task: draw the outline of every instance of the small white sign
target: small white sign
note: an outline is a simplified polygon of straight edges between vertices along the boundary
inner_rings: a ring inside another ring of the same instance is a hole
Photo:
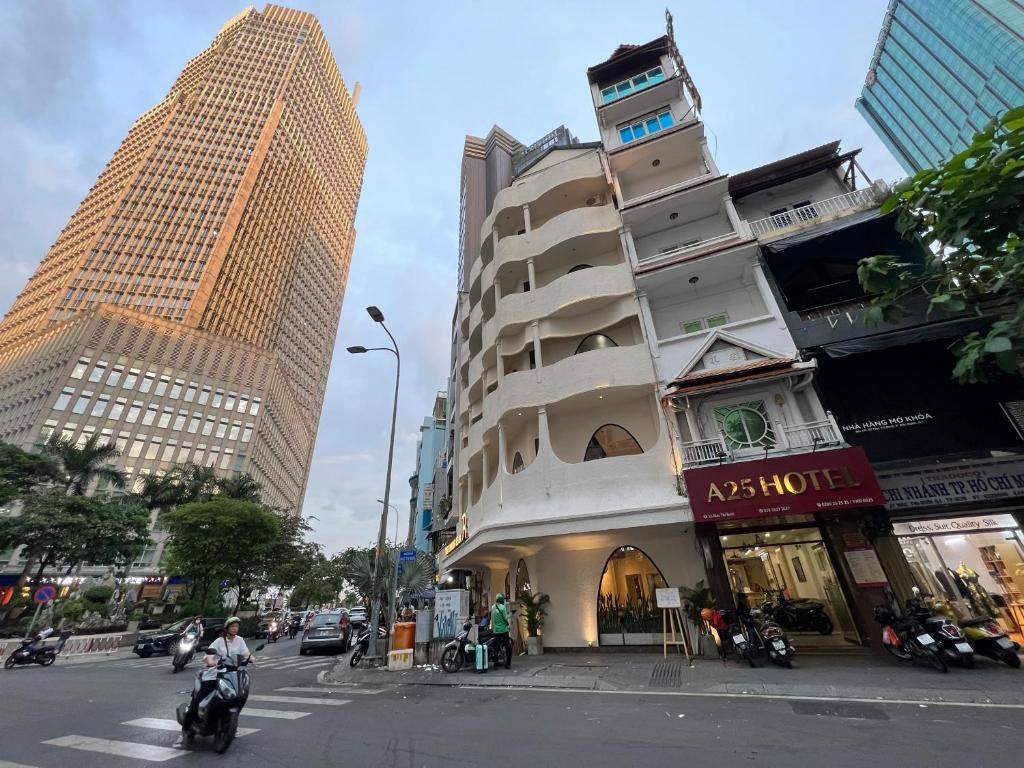
[[[883,586],[888,584],[888,580],[874,550],[870,548],[848,550],[844,553],[855,583],[859,586]]]
[[[679,590],[678,588],[656,588],[656,604],[658,608],[680,608],[681,604]]]
[[[892,526],[896,536],[907,536],[933,534],[948,534],[999,529],[1016,528],[1018,523],[1012,514],[993,514],[976,516],[896,523]]]

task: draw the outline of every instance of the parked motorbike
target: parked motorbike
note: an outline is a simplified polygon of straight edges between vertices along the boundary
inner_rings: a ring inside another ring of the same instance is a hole
[[[370,633],[368,628],[364,628],[359,634],[355,644],[355,647],[350,657],[349,662],[351,667],[355,668],[366,653],[369,646]],[[381,625],[378,629],[378,639],[386,639],[388,635],[387,628]]]
[[[44,630],[31,639],[26,638],[20,641],[20,645],[11,652],[5,661],[4,665],[5,669],[11,669],[17,665],[38,664],[42,666],[48,666],[54,663],[57,653],[57,648],[43,644],[47,637],[52,634],[52,630]]]
[[[876,620],[882,627],[881,638],[883,647],[895,657],[905,661],[922,660],[942,673],[948,671],[941,644],[914,617],[897,615],[898,604],[889,590],[889,605],[875,606],[874,613]]]
[[[472,625],[471,621],[463,624],[463,630],[444,647],[441,658],[441,666],[444,671],[450,673],[458,672],[464,664],[475,665],[476,646],[470,643],[469,636]],[[484,644],[488,649],[488,660],[493,662],[495,668],[505,665],[505,645],[495,643],[495,637],[491,632],[480,630],[478,644]]]
[[[725,633],[727,641],[751,667],[759,666],[767,659],[781,666],[791,668],[795,650],[780,626],[760,610],[751,610],[744,594],[740,593],[736,595],[737,611],[726,611],[724,616],[729,625]]]
[[[199,639],[198,633],[190,630],[178,643],[172,661],[172,668],[174,674],[184,669],[192,659]]]
[[[948,616],[934,613],[920,598],[920,589],[913,587],[914,597],[906,601],[906,614],[917,620],[928,633],[938,640],[941,652],[947,661],[956,663],[966,668],[974,668],[974,650],[961,630]]]
[[[833,623],[825,611],[824,603],[803,599],[793,600],[786,598],[783,590],[779,590],[776,604],[769,599],[763,602],[761,606],[762,611],[782,628],[793,630],[803,630],[814,631],[824,635],[829,635],[834,631]]]
[[[1018,653],[1020,645],[1010,639],[998,624],[991,617],[977,617],[961,621],[960,625],[966,638],[976,653],[1004,663],[1013,668],[1019,668],[1022,664]]]
[[[220,659],[218,665],[202,671],[196,678],[194,691],[198,689],[203,680],[216,679],[217,687],[198,703],[197,716],[185,736],[190,741],[196,737],[214,737],[214,750],[220,753],[226,752],[237,732],[239,715],[249,696],[250,684],[248,670],[249,660],[236,657],[225,657]],[[183,702],[176,708],[177,722],[183,726],[189,702]],[[256,648],[257,652],[263,649],[262,645]]]

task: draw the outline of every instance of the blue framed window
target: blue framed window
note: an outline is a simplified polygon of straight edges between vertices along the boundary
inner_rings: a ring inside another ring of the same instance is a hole
[[[659,110],[632,120],[627,123],[620,124],[617,128],[621,142],[624,144],[670,127],[675,123],[668,106]]]
[[[664,71],[660,65],[625,80],[602,89],[602,103],[606,104],[659,83],[665,80]]]

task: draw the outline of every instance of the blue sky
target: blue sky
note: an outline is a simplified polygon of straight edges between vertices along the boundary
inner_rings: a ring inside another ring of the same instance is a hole
[[[404,361],[392,499],[405,512],[419,426],[445,382],[457,260],[458,178],[464,135],[483,135],[495,122],[527,144],[563,122],[584,141],[598,137],[584,71],[624,43],[643,43],[664,33],[664,2],[394,2],[307,1],[295,6],[318,15],[347,84],[363,83],[359,110],[371,147],[357,219],[358,239],[303,512],[320,517],[315,536],[331,551],[374,539],[384,481],[393,364],[389,355],[348,356],[346,345],[379,346],[386,338],[363,311],[370,304],[381,306],[401,346]],[[215,1],[8,0],[0,5],[0,138],[0,246],[0,312],[6,310],[138,115],[161,99],[187,59],[208,45],[222,24],[247,4]],[[709,144],[722,170],[735,173],[838,138],[845,148],[862,147],[861,164],[873,178],[898,179],[899,167],[854,110],[887,0],[772,0],[670,2],[678,43],[702,97]]]

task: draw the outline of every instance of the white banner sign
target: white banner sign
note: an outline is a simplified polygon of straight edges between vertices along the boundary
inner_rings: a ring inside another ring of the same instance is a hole
[[[441,638],[452,638],[461,630],[461,622],[469,617],[469,590],[440,590],[435,592],[434,619],[434,636]]]
[[[886,500],[885,507],[890,510],[895,510],[983,502],[995,500],[1024,498],[1024,461],[1011,461],[957,466],[948,466],[916,470],[911,472],[877,476]]]
[[[656,588],[656,604],[658,608],[677,608],[681,607],[679,588]]]
[[[987,515],[908,522],[894,523],[893,527],[895,535],[900,536],[932,534],[944,534],[1012,528],[1017,528],[1017,521],[1012,514],[993,514]]]
[[[423,488],[423,509],[427,511],[432,511],[433,507],[434,486],[431,482],[430,484],[425,484]]]

